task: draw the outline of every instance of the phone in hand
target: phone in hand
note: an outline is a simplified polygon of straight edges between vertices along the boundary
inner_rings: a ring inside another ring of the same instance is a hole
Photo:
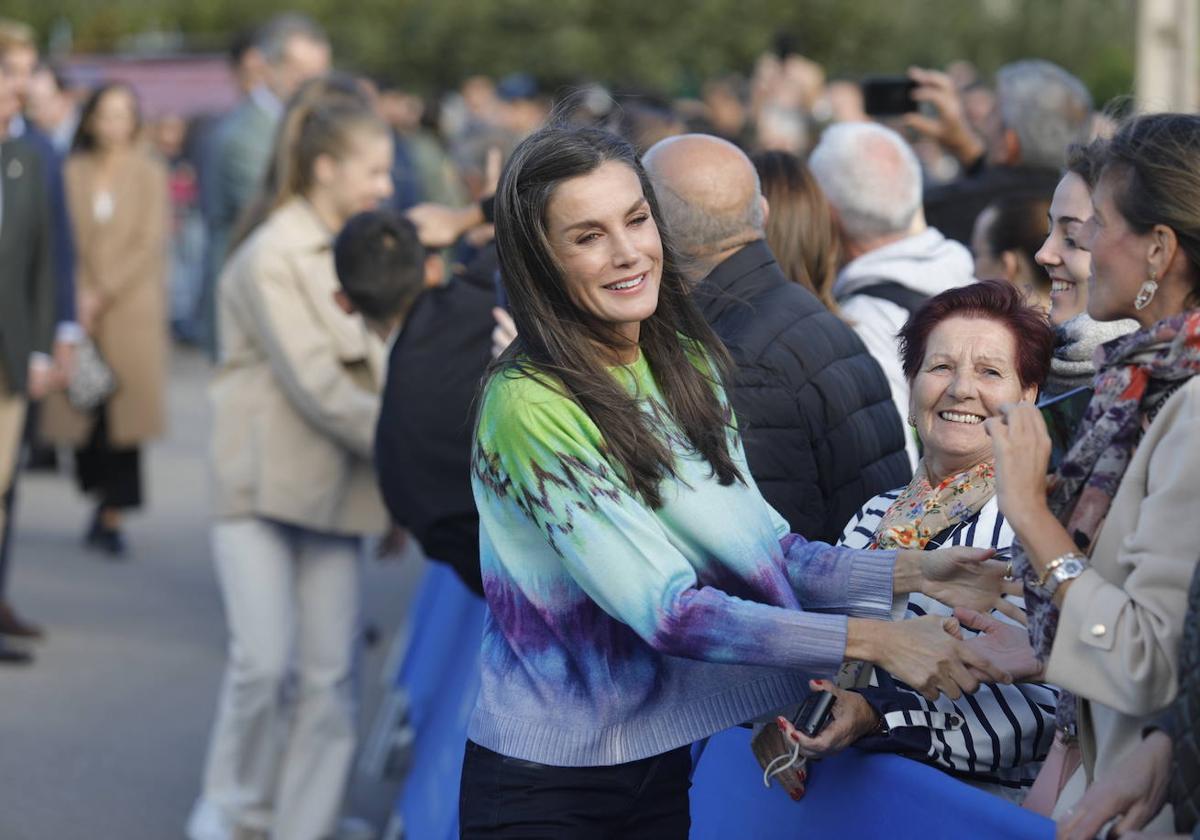
[[[1083,386],[1041,401],[1037,405],[1045,420],[1052,447],[1049,468],[1055,470],[1074,442],[1078,430],[1094,393],[1091,387]]]
[[[794,727],[809,738],[817,736],[829,722],[836,698],[832,692],[824,691],[815,691],[808,696],[792,720]]]
[[[912,96],[917,84],[906,76],[872,76],[864,79],[861,84],[865,112],[870,116],[895,116],[917,111],[920,104]]]

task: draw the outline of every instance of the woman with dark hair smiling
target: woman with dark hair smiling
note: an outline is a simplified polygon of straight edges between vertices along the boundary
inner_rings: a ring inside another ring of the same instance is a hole
[[[993,448],[982,421],[999,414],[1001,405],[1035,398],[1049,368],[1053,334],[1043,314],[1008,281],[992,280],[949,290],[930,299],[907,323],[900,334],[902,365],[911,388],[909,423],[916,428],[924,451],[913,480],[905,487],[875,497],[848,523],[840,544],[855,548],[917,548],[928,550],[944,545],[991,547],[1006,555],[1011,549],[1014,533],[997,507]],[[833,722],[817,738],[807,738],[784,720],[780,725],[808,758],[821,758],[853,744],[869,751],[901,753],[932,764],[984,790],[1019,802],[1031,785],[1052,740],[1056,692],[1042,684],[998,685],[959,700],[940,695],[932,704],[891,675],[876,670],[875,685],[848,692],[820,683],[838,696]],[[952,607],[917,592],[908,599],[908,616],[952,615]],[[1015,604],[1007,604],[1002,615],[987,618],[985,622],[1010,621],[1015,627],[1023,617]],[[783,776],[784,785],[795,788],[794,780]]]
[[[690,300],[665,232],[658,228],[655,195],[630,145],[603,131],[550,126],[522,141],[507,165],[496,196],[496,230],[501,269],[520,338],[496,362],[483,386],[473,459],[473,487],[481,522],[481,570],[487,602],[479,699],[470,725],[461,786],[462,837],[687,837],[691,742],[798,702],[806,694],[806,676],[833,674],[846,657],[876,662],[932,697],[944,690],[952,696],[1008,675],[995,665],[981,671],[950,618],[936,617],[884,624],[895,594],[921,590],[954,604],[990,609],[1000,600],[1004,565],[981,550],[875,551],[834,548],[792,535],[754,486],[719,375],[727,355]]]
[[[1102,344],[1129,333],[1137,328],[1137,323],[1129,318],[1107,322],[1095,320],[1088,315],[1088,280],[1091,270],[1091,255],[1082,245],[1080,237],[1084,227],[1092,215],[1091,193],[1094,187],[1102,160],[1101,140],[1087,145],[1073,145],[1068,149],[1066,170],[1055,190],[1048,212],[1049,231],[1033,259],[1045,270],[1050,281],[1050,300],[1049,319],[1055,330],[1055,348],[1045,389],[1046,395],[1053,396],[1080,387],[1090,387],[1096,371],[1094,359],[1097,348]]]
[[[1086,786],[1118,770],[1121,760],[1135,751],[1156,715],[1175,697],[1188,587],[1197,565],[1200,527],[1195,507],[1200,481],[1200,291],[1200,116],[1158,113],[1129,120],[1106,145],[1092,197],[1092,213],[1077,235],[1092,259],[1086,311],[1097,321],[1137,320],[1138,331],[1103,345],[1092,398],[1074,443],[1048,482],[1049,437],[1041,413],[1026,401],[1007,406],[985,424],[995,450],[999,505],[1019,538],[1013,554],[1016,572],[1024,581],[1036,675],[1061,685],[1056,742],[1026,803],[1061,819],[1060,836],[1093,838],[1104,824],[1077,804]],[[1158,830],[1170,824],[1169,808],[1148,827]],[[998,628],[993,645],[1012,632]],[[1134,826],[1122,819],[1118,833]]]

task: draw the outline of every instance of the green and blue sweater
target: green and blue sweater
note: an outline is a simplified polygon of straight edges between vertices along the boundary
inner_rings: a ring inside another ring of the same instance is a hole
[[[807,678],[834,675],[844,656],[847,616],[887,619],[891,613],[894,553],[832,547],[788,533],[787,523],[766,503],[751,478],[734,422],[729,425],[729,448],[745,481],[723,487],[673,423],[647,362],[642,358],[612,371],[651,416],[676,455],[676,477],[663,480],[661,508],[653,510],[634,494],[606,457],[604,439],[585,411],[557,388],[552,378],[501,370],[485,387],[473,458],[472,483],[480,518],[481,569],[488,607],[483,636],[481,690],[467,735],[478,744],[508,756],[558,766],[607,766],[656,755],[795,703],[807,692]],[[715,386],[726,416],[733,417],[722,389]]]

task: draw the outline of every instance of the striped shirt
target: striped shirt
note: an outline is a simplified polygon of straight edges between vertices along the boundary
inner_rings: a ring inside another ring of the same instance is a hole
[[[873,751],[899,752],[929,762],[980,788],[1018,802],[1023,799],[1052,743],[1058,689],[1044,684],[1027,683],[1012,685],[985,684],[975,693],[954,701],[943,694],[934,702],[877,668],[871,686],[860,690],[888,725],[889,734],[861,739],[856,746]],[[976,515],[935,538],[927,548],[955,546],[1010,548],[1015,535],[999,510],[995,496]],[[860,549],[870,544],[887,509],[898,496],[899,490],[879,495],[867,503],[846,527],[840,544]],[[916,592],[909,597],[905,618],[952,614],[952,608]],[[996,618],[1014,624],[1009,618],[996,611]],[[965,637],[974,635],[964,627]],[[954,729],[955,718],[962,724]],[[1023,606],[1019,598],[1010,599]]]

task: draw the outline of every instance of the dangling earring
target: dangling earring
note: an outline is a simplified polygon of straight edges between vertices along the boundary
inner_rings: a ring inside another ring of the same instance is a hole
[[[1145,309],[1151,302],[1156,293],[1158,286],[1155,271],[1151,269],[1149,279],[1142,284],[1135,298],[1134,304],[1136,310],[1140,311]]]
[[[910,413],[907,418],[908,426],[915,428],[916,426],[916,422],[914,416]]]

